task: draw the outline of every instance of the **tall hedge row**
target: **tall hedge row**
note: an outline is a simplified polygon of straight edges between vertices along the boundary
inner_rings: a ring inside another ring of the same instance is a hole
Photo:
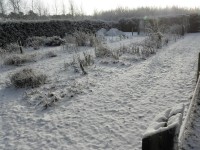
[[[190,28],[189,32],[193,33],[198,32],[200,32],[200,15],[196,14],[192,14],[191,16],[190,14],[190,19],[189,20],[190,24]]]
[[[107,28],[107,29],[111,27],[111,23],[107,22],[99,21],[93,21],[89,20],[79,21],[59,20],[54,20],[50,21],[32,21],[10,22],[6,22],[0,23],[0,47],[2,47],[10,43],[17,42],[19,39],[23,45],[25,41],[28,37],[35,36],[45,36],[49,37],[54,36],[59,36],[64,37],[66,33],[69,34],[73,33],[76,30],[81,30],[87,32],[95,32],[100,29],[103,28]]]
[[[155,20],[155,17],[145,17],[143,18],[125,18],[121,19],[115,24],[116,28],[125,32],[137,32],[139,27],[140,21],[143,21],[145,25],[146,24],[151,23]],[[189,20],[190,16],[186,15],[181,15],[177,16],[172,16],[160,17],[156,18],[159,22],[160,25],[165,25],[170,26],[176,24],[180,25],[184,25],[188,30],[189,26]]]

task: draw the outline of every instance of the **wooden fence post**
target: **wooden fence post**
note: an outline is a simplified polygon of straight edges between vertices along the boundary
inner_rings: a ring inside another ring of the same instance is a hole
[[[198,63],[197,74],[197,78],[196,83],[198,81],[200,69],[200,52],[198,58]]]

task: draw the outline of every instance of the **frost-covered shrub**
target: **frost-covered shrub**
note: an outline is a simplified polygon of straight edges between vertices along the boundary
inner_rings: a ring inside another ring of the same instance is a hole
[[[89,40],[91,48],[92,47],[94,47],[101,44],[102,40],[98,37],[93,36],[95,35],[90,35]]]
[[[20,48],[19,44],[15,43],[10,43],[12,44],[8,44],[5,49],[7,51],[5,52],[12,53],[20,52]]]
[[[74,36],[76,40],[75,41],[77,46],[89,46],[89,38],[90,38],[89,34],[81,31],[77,31],[73,33],[73,37]]]
[[[31,62],[34,60],[34,55],[29,55],[23,54],[25,55],[16,54],[11,55],[7,56],[4,60],[4,64],[7,65],[17,65],[15,66],[20,65],[24,63]]]
[[[95,49],[95,53],[96,57],[100,57],[101,58],[110,56],[111,53],[108,47],[101,45],[97,46]]]
[[[0,56],[1,56],[6,53],[6,50],[1,48],[0,49]]]
[[[40,48],[40,47],[45,45],[46,41],[46,37],[42,36],[43,37],[35,36],[33,37],[29,37],[26,41],[26,46],[32,47],[36,50]]]
[[[121,48],[117,49],[113,49],[113,50],[108,48],[108,47],[102,45],[98,45],[95,49],[95,53],[96,57],[103,58],[108,57],[113,58],[117,60],[119,60],[119,57],[122,55],[123,51],[122,53]]]
[[[64,40],[65,38],[66,43],[71,44],[76,44],[76,37],[72,35],[68,34],[66,34]]]
[[[111,57],[115,59],[115,60],[119,60],[119,59],[121,55],[120,49],[115,50],[110,51],[111,53]]]
[[[61,37],[55,36],[51,37],[48,37],[46,41],[45,42],[45,46],[59,46],[65,43],[65,40],[60,38]]]
[[[43,74],[36,72],[35,70],[29,69],[25,68],[27,69],[23,69],[15,73],[11,76],[10,75],[10,80],[13,85],[18,88],[30,87],[35,88],[33,87],[38,87],[43,84],[44,84],[47,78],[47,76]]]
[[[80,64],[81,62],[83,66],[90,66],[94,64],[94,58],[91,54],[84,52],[83,55],[84,55],[82,59],[80,59]]]
[[[57,54],[54,52],[51,51],[45,54],[47,58],[57,57]]]
[[[89,46],[93,47],[99,44],[100,43],[100,39],[99,39],[92,34],[80,31],[77,31],[73,33],[73,36],[75,40],[75,44],[78,46]]]

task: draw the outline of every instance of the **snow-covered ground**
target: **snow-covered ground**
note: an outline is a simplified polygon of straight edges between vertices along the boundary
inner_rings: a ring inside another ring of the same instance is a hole
[[[200,50],[200,34],[188,34],[187,36],[179,40],[160,50],[154,55],[145,60],[133,61],[122,59],[118,62],[113,60],[109,64],[103,63],[97,59],[94,65],[86,69],[89,75],[73,74],[70,69],[64,69],[64,63],[72,59],[72,54],[65,51],[60,47],[54,50],[58,56],[54,58],[44,58],[40,59],[36,62],[29,63],[24,66],[17,67],[7,66],[0,66],[0,73],[0,149],[11,150],[15,149],[19,150],[38,149],[63,149],[78,150],[101,149],[130,150],[141,150],[142,137],[149,124],[156,114],[177,104],[185,104],[186,110],[193,92],[195,84],[195,77],[198,53]],[[9,85],[8,75],[22,68],[27,66],[41,71],[48,75],[49,79],[47,83],[39,88],[33,89],[17,89]],[[49,93],[57,96],[59,100],[53,107],[43,110],[39,106],[35,105],[40,99],[47,98]],[[115,48],[120,45],[142,41],[142,37],[134,37],[136,38],[126,40],[120,43],[117,41],[110,44],[110,48]]]

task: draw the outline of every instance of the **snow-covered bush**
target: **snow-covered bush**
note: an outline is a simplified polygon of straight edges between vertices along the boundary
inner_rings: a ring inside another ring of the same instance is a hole
[[[26,41],[26,46],[32,47],[36,50],[40,48],[40,47],[45,45],[46,41],[46,37],[42,36],[43,37],[35,36],[33,37],[29,37]]]
[[[38,87],[46,82],[47,76],[43,74],[39,73],[34,70],[26,68],[26,69],[19,70],[19,71],[15,73],[11,76],[10,75],[10,80],[13,85],[18,88],[30,87],[35,88],[33,87]]]
[[[45,46],[59,46],[65,43],[65,40],[60,38],[61,37],[55,36],[51,37],[48,37],[45,42]]]
[[[80,31],[77,31],[73,33],[73,37],[75,38],[75,44],[78,46],[89,46],[93,47],[99,44],[100,42],[100,40],[92,34]]]
[[[76,37],[70,34],[66,34],[64,38],[67,44],[76,44]]]
[[[44,55],[48,58],[57,57],[57,54],[55,52],[51,51],[47,53]]]
[[[82,71],[83,74],[87,74],[87,72],[85,70],[86,67],[91,66],[94,64],[94,56],[89,52],[83,52],[82,54],[76,53],[73,55],[73,60],[71,62],[65,63],[64,62],[64,66],[65,70],[72,69],[74,73],[78,73]]]
[[[88,52],[84,52],[83,54],[83,58],[81,59],[80,57],[80,62],[84,67],[93,65],[94,63],[94,57]]]
[[[36,50],[40,48],[42,46],[59,46],[65,43],[65,40],[60,38],[61,37],[56,36],[50,37],[41,36],[43,37],[33,36],[35,37],[29,37],[26,41],[26,45],[32,47]]]
[[[24,54],[23,55],[19,54],[15,54],[7,56],[4,60],[4,64],[7,65],[20,65],[24,63],[31,62],[34,60],[34,55],[30,55]]]
[[[101,45],[98,45],[95,49],[95,53],[96,57],[100,57],[101,58],[110,56],[111,53],[109,48],[105,46]]]
[[[81,31],[77,31],[73,33],[74,38],[75,36],[76,41],[75,41],[77,46],[89,46],[89,34]]]
[[[119,59],[123,52],[122,53],[121,48],[117,49],[109,49],[109,48],[105,46],[100,44],[100,46],[99,44],[96,48],[95,46],[95,53],[96,57],[103,58],[108,57],[112,58],[116,60],[120,60]]]
[[[75,55],[72,63],[74,67],[75,70],[79,68],[80,68],[83,74],[87,74],[86,70],[85,72],[85,67],[86,67],[90,66],[94,64],[94,58],[89,52],[85,52],[84,51],[83,56],[77,55]]]
[[[20,48],[19,44],[15,43],[10,43],[12,44],[8,44],[5,49],[7,51],[5,52],[12,53],[16,53],[20,52]]]

